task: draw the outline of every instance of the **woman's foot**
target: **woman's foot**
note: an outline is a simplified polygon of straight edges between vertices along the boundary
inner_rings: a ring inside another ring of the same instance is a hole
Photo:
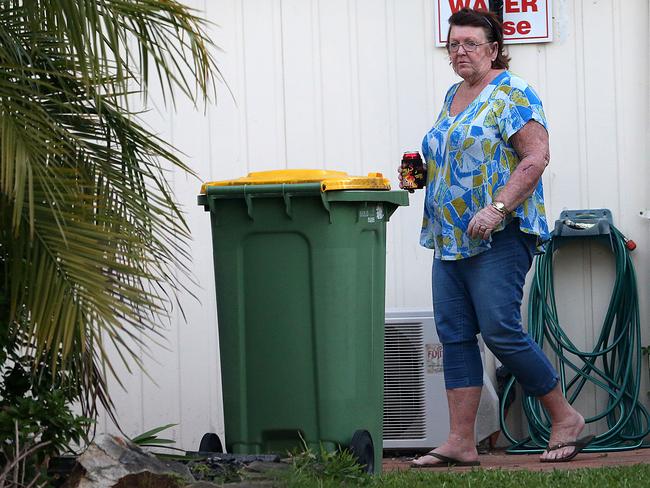
[[[473,438],[471,442],[459,440],[453,441],[449,440],[444,444],[430,452],[441,455],[441,459],[430,454],[426,454],[412,461],[412,466],[417,467],[430,467],[456,465],[475,465],[478,460],[478,454]]]
[[[562,419],[552,424],[551,436],[548,445],[550,449],[543,452],[539,459],[544,462],[560,460],[568,458],[579,448],[573,445],[569,445],[565,447],[555,448],[555,446],[561,445],[567,443],[575,443],[584,428],[585,424],[584,418],[575,409],[571,408],[569,414]]]
[[[474,429],[481,392],[481,386],[473,386],[446,390],[449,408],[450,424],[450,432],[446,442],[431,452],[443,457],[441,458],[426,454],[411,462],[413,467],[439,467],[462,463],[475,462],[479,459],[475,444],[475,434]]]

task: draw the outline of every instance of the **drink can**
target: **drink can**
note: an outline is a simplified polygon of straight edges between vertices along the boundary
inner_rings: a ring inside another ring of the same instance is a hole
[[[412,152],[405,152],[402,158],[401,172],[402,178],[402,187],[412,193],[417,189],[425,188],[426,178],[426,169],[419,153],[420,152],[414,151]]]

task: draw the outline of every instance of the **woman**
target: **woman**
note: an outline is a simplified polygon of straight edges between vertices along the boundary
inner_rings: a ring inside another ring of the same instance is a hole
[[[558,375],[539,347],[522,329],[520,310],[524,283],[537,246],[550,237],[544,211],[541,175],[549,160],[548,136],[541,101],[524,80],[507,71],[509,59],[503,53],[503,35],[501,25],[492,13],[463,9],[451,16],[447,47],[452,67],[463,80],[448,90],[439,118],[423,140],[423,151],[428,171],[421,245],[434,249],[432,289],[437,332],[444,348],[444,370],[450,421],[450,432],[447,442],[412,462],[414,467],[437,467],[453,465],[479,465],[474,428],[481,392],[483,373],[477,337],[480,332],[486,345],[515,376],[527,394],[538,397],[550,415],[552,422],[549,446],[539,459],[543,462],[570,461],[592,440],[590,436],[577,440],[585,424],[583,417],[565,400],[558,383]]]

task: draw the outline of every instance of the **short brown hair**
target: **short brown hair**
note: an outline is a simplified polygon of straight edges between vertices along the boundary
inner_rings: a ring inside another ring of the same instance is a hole
[[[497,58],[492,62],[492,68],[501,69],[508,69],[510,58],[504,51],[503,29],[501,23],[493,12],[475,10],[468,8],[463,8],[449,17],[448,21],[450,25],[447,38],[448,40],[452,26],[470,26],[484,28],[488,42],[498,42]]]

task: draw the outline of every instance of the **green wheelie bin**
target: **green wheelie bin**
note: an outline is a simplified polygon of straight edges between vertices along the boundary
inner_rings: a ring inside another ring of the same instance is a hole
[[[226,450],[236,454],[286,453],[307,446],[316,450],[350,448],[369,473],[381,471],[382,435],[386,223],[398,206],[409,204],[406,191],[390,191],[390,184],[380,173],[354,178],[344,172],[315,170],[280,170],[252,173],[246,178],[204,184],[198,199],[211,218],[223,392]]]

